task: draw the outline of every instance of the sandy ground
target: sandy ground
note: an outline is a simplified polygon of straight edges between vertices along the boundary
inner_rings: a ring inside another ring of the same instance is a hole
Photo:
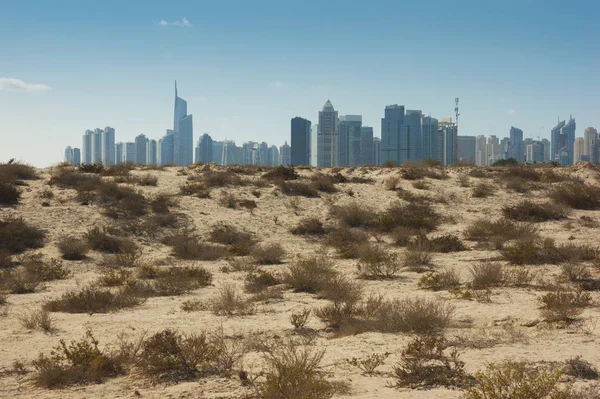
[[[10,314],[0,318],[0,397],[13,398],[121,398],[130,397],[161,398],[237,398],[249,393],[236,378],[204,378],[197,381],[165,386],[154,386],[141,379],[128,376],[112,379],[103,384],[51,390],[36,387],[31,380],[32,373],[20,375],[9,372],[15,360],[31,361],[41,352],[47,353],[62,339],[68,342],[82,337],[89,327],[102,345],[114,342],[118,334],[133,338],[172,327],[186,333],[223,328],[226,335],[286,336],[294,333],[288,317],[295,310],[327,304],[311,295],[285,291],[284,300],[259,305],[257,314],[249,316],[227,318],[213,315],[210,311],[186,313],[180,307],[185,300],[211,298],[223,284],[243,285],[244,272],[222,273],[219,268],[228,264],[226,260],[212,262],[182,261],[170,256],[170,248],[141,236],[135,241],[143,247],[145,261],[165,260],[172,265],[201,265],[214,273],[213,285],[183,296],[151,298],[140,306],[108,314],[79,314],[53,313],[57,332],[50,334],[24,329],[17,316],[19,312],[38,308],[46,301],[92,281],[99,276],[97,264],[103,255],[92,251],[86,261],[64,261],[73,274],[69,279],[47,283],[41,291],[31,294],[9,296]],[[525,327],[539,318],[537,299],[541,291],[529,288],[502,288],[493,290],[490,303],[457,299],[447,291],[433,292],[419,289],[417,283],[421,274],[403,271],[400,279],[387,281],[364,281],[366,293],[383,293],[387,298],[422,297],[437,297],[451,302],[456,308],[455,320],[445,337],[496,335],[501,342],[492,347],[481,349],[460,348],[467,371],[472,372],[483,368],[489,363],[511,358],[533,361],[562,361],[580,355],[600,369],[600,310],[596,307],[587,308],[576,325],[559,328],[540,323],[532,327]],[[303,217],[314,216],[330,222],[329,205],[357,201],[382,210],[398,198],[396,193],[385,189],[383,182],[399,171],[385,168],[356,168],[341,171],[346,176],[372,177],[374,184],[337,184],[339,192],[314,199],[298,197],[299,209],[294,212],[287,197],[274,187],[259,188],[261,198],[252,197],[253,187],[238,187],[227,189],[241,198],[255,199],[258,205],[254,212],[224,208],[215,200],[222,189],[215,189],[211,199],[180,196],[179,212],[188,215],[198,233],[205,235],[214,223],[223,221],[253,232],[263,243],[280,242],[288,253],[284,264],[264,268],[282,270],[298,256],[311,254],[325,247],[318,241],[292,235],[289,231]],[[411,337],[400,334],[369,333],[333,338],[320,320],[313,316],[307,325],[319,334],[313,345],[326,349],[323,365],[331,378],[349,383],[354,398],[458,398],[462,392],[443,388],[428,390],[401,390],[386,386],[392,381],[388,374],[400,358],[399,354]],[[55,195],[48,207],[42,207],[39,193],[46,188],[52,170],[40,170],[42,179],[28,182],[29,186],[24,188],[22,203],[16,207],[0,209],[0,218],[12,212],[48,232],[46,246],[38,251],[49,259],[61,257],[55,243],[63,236],[84,234],[91,227],[109,223],[96,206],[82,206],[74,199],[75,191],[51,187]],[[447,233],[461,234],[470,223],[481,218],[500,218],[502,205],[515,203],[525,198],[544,198],[544,190],[521,194],[501,189],[489,198],[471,198],[471,189],[458,186],[457,177],[469,169],[451,167],[448,180],[424,179],[431,185],[428,191],[415,190],[409,181],[401,180],[400,187],[411,191],[443,196],[448,202],[434,205],[439,213],[454,219],[443,224],[434,234]],[[573,211],[568,220],[538,224],[541,234],[562,243],[598,244],[598,229],[584,226],[579,219],[584,215],[600,223],[600,211]],[[469,277],[469,268],[474,262],[499,256],[497,252],[477,249],[475,243],[467,242],[471,251],[434,255],[433,263],[438,267],[454,267],[466,282]],[[147,196],[157,193],[177,193],[187,177],[178,173],[178,168],[168,168],[163,171],[131,172],[135,174],[150,173],[159,178],[158,187],[139,187]],[[385,352],[392,353],[375,376],[367,376],[345,362],[346,358]],[[332,249],[327,249],[339,270],[348,275],[356,275],[356,260],[340,260]],[[568,171],[596,184],[597,171],[584,167],[573,167]],[[530,266],[548,278],[559,273],[558,265]],[[260,360],[250,355],[244,362],[244,368],[256,371],[260,369]],[[600,303],[600,293],[592,292],[595,303]],[[315,171],[300,170],[304,177]],[[390,250],[402,253],[405,249],[397,249],[389,245]],[[346,193],[350,188],[354,193],[353,198]]]

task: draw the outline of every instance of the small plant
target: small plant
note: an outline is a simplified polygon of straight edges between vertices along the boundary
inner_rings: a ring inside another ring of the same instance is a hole
[[[327,284],[336,275],[334,268],[333,262],[328,258],[321,256],[313,256],[311,257],[301,258],[291,265],[284,277],[285,283],[290,285],[296,292],[303,292],[316,293],[324,289]]]
[[[431,300],[417,297],[400,300],[394,300],[380,305],[377,312],[376,330],[390,333],[399,332],[421,334],[425,335],[438,333],[444,330],[449,324],[454,312],[454,306],[435,300]]]
[[[543,263],[558,264],[564,262],[591,261],[597,257],[598,250],[594,248],[586,246],[580,246],[573,244],[566,244],[556,245],[551,238],[537,240],[525,239],[515,241],[512,245],[502,250],[502,254],[504,258],[514,264],[520,265],[527,264],[545,264]]]
[[[50,332],[54,331],[54,320],[51,315],[47,310],[43,309],[40,309],[29,312],[25,312],[18,315],[19,320],[24,327],[30,330],[39,329],[45,332]]]
[[[469,176],[470,175],[462,174],[458,176],[458,180],[460,187],[466,188],[471,186],[471,182]]]
[[[363,278],[370,279],[388,279],[395,278],[402,265],[398,259],[397,255],[369,245],[363,245],[359,250],[359,260],[357,266],[359,273]]]
[[[97,227],[93,227],[85,233],[85,237],[93,250],[95,250],[107,253],[118,253],[127,251],[132,249],[135,245],[133,242],[121,237],[116,237],[109,234],[106,228]]]
[[[299,178],[298,174],[293,167],[282,166],[278,166],[275,168],[270,170],[260,177],[267,180],[276,181],[280,181],[295,180]]]
[[[286,253],[281,244],[275,243],[254,247],[251,251],[251,255],[254,260],[257,264],[266,265],[281,264],[282,260]]]
[[[464,388],[473,385],[473,378],[464,371],[465,363],[461,361],[457,350],[453,349],[447,354],[445,353],[449,345],[444,338],[430,336],[414,338],[401,353],[401,362],[393,368],[393,376],[396,380],[396,387],[421,388],[427,388],[437,386]]]
[[[476,290],[487,289],[491,287],[498,287],[503,285],[506,283],[507,277],[502,265],[502,264],[495,262],[483,262],[473,266],[470,270],[472,280],[469,284],[470,287]]]
[[[367,245],[368,236],[364,231],[357,229],[352,229],[344,225],[330,229],[326,239],[327,244],[335,248],[341,257],[348,259],[353,259],[358,258],[361,246]]]
[[[430,238],[423,234],[420,234],[410,243],[409,248],[414,246],[418,247],[425,248],[432,252],[438,252],[445,253],[465,251],[469,248],[456,236],[451,234],[447,234]]]
[[[238,292],[238,290],[232,285],[223,285],[218,294],[209,301],[209,309],[216,315],[222,315],[230,317],[235,316],[251,315],[255,313],[255,309],[251,302],[242,297]]]
[[[384,186],[386,190],[390,191],[394,191],[397,189],[401,179],[399,175],[395,175],[390,177],[384,181]]]
[[[313,217],[303,219],[299,222],[297,226],[291,229],[291,233],[295,235],[324,235],[326,232],[322,222],[317,218]]]
[[[62,255],[63,259],[70,260],[82,260],[86,258],[86,254],[89,250],[89,246],[87,242],[83,240],[73,237],[67,236],[60,239],[57,246]]]
[[[40,386],[47,388],[57,388],[76,384],[99,383],[109,378],[124,374],[123,366],[117,357],[102,351],[98,347],[99,342],[95,338],[89,329],[85,337],[79,341],[72,341],[68,346],[63,339],[59,345],[52,350],[49,356],[41,354],[32,362],[36,373],[34,380]]]
[[[162,296],[166,296],[181,295],[202,287],[210,285],[212,281],[212,274],[202,267],[171,267],[166,269],[161,270],[154,281],[153,287],[157,295]]]
[[[385,361],[389,355],[389,353],[377,354],[374,353],[364,358],[357,358],[355,357],[346,359],[346,362],[351,365],[358,368],[362,371],[367,375],[373,375],[378,367],[379,367],[385,363]]]
[[[248,255],[253,247],[256,245],[257,241],[251,233],[238,229],[232,225],[221,223],[213,226],[209,234],[211,242],[227,245],[230,252],[236,255]]]
[[[547,293],[539,298],[540,305],[540,313],[543,319],[549,322],[561,321],[568,322],[572,321],[583,312],[585,308],[591,305],[592,299],[590,294],[581,290],[573,291],[569,291],[558,288],[555,291]]]
[[[418,284],[419,288],[427,289],[435,291],[446,290],[450,290],[459,286],[460,286],[460,281],[458,275],[454,269],[444,269],[446,270],[428,272],[421,277]]]
[[[102,272],[98,280],[98,284],[105,287],[116,287],[120,286],[124,284],[128,281],[133,278],[133,274],[130,270],[120,269],[107,269]]]
[[[430,204],[421,202],[419,203],[412,202],[407,204],[403,204],[399,202],[394,202],[383,213],[378,216],[374,228],[378,231],[386,233],[390,232],[399,227],[410,228],[418,231],[422,230],[427,232],[435,230],[440,223],[440,217]]]
[[[303,329],[306,325],[310,318],[311,313],[311,309],[310,308],[306,308],[301,311],[297,312],[293,312],[290,317],[290,321],[296,330]]]
[[[495,244],[496,249],[501,249],[506,241],[518,239],[524,240],[529,239],[535,239],[539,237],[537,229],[533,225],[526,223],[518,223],[505,219],[500,219],[496,221],[492,221],[487,219],[480,219],[468,226],[464,233],[466,239],[470,241],[487,242]]]

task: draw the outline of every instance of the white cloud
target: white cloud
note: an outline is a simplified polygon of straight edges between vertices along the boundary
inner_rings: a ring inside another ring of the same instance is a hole
[[[10,78],[0,78],[0,91],[24,91],[28,92],[45,91],[52,90],[49,86],[42,84],[38,84],[28,83],[18,79]]]
[[[270,87],[277,88],[283,88],[285,85],[285,83],[281,81],[274,81],[269,84]]]
[[[511,108],[509,109],[508,109],[507,113],[508,115],[512,115],[515,114],[516,110],[515,112],[515,109]]]
[[[164,26],[173,26],[184,27],[189,28],[194,26],[194,25],[190,23],[188,19],[182,16],[181,20],[179,20],[172,22],[168,22],[165,20],[160,20],[157,25]]]

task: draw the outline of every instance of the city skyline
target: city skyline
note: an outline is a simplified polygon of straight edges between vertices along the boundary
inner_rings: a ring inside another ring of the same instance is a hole
[[[272,1],[218,3],[133,1],[124,4],[112,0],[88,4],[69,0],[62,1],[63,7],[37,0],[27,1],[5,0],[0,17],[0,135],[11,144],[0,146],[0,159],[18,158],[44,167],[53,163],[75,135],[81,135],[88,126],[113,126],[125,142],[141,134],[156,138],[164,136],[165,122],[172,118],[171,83],[175,77],[186,87],[186,98],[194,114],[195,130],[239,142],[256,138],[281,145],[291,118],[297,115],[315,122],[317,111],[328,98],[342,114],[362,115],[364,124],[374,127],[374,136],[380,137],[381,108],[388,104],[402,104],[439,118],[452,115],[452,98],[461,97],[461,134],[504,136],[511,125],[523,129],[525,138],[547,138],[558,117],[576,116],[580,134],[585,127],[600,126],[600,81],[597,77],[600,5],[588,0],[566,8],[563,1],[484,3],[429,1],[408,4],[386,1],[376,4],[354,4],[350,7],[339,2],[304,2],[302,7]],[[351,62],[339,62],[349,54],[356,55]],[[551,24],[567,18],[570,24]]]

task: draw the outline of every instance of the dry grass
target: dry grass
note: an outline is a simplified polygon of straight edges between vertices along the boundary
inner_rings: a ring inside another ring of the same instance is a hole
[[[256,311],[251,301],[241,295],[236,287],[232,285],[223,285],[215,296],[208,301],[207,307],[216,315],[229,316],[227,317],[253,315]]]
[[[421,234],[409,243],[408,247],[426,248],[428,251],[435,252],[445,253],[466,251],[469,248],[456,236],[451,234],[447,234],[430,238],[425,235]]]
[[[464,233],[465,239],[470,241],[485,242],[491,243],[498,249],[502,248],[506,241],[518,239],[536,239],[538,235],[537,229],[533,225],[525,223],[518,223],[505,219],[500,219],[496,221],[492,221],[488,219],[480,219],[468,226]]]
[[[432,255],[428,248],[424,246],[414,245],[408,248],[404,256],[403,265],[411,271],[420,272],[426,270],[432,266]]]
[[[315,198],[319,197],[319,191],[312,185],[304,182],[288,181],[281,181],[279,184],[280,189],[284,194],[294,196],[302,196],[310,198]]]
[[[201,242],[199,238],[188,232],[182,232],[182,233],[168,238],[166,242],[173,248],[173,253],[177,258],[187,260],[215,260],[220,259],[225,256],[226,250],[224,247],[217,245],[205,243]]]
[[[216,243],[227,245],[230,252],[236,255],[248,255],[253,247],[256,245],[257,241],[252,234],[243,230],[239,230],[232,225],[221,223],[213,226],[209,234],[210,241]]]
[[[133,242],[122,237],[117,237],[109,234],[107,228],[94,227],[86,232],[85,237],[92,249],[102,252],[116,254],[114,253],[131,252],[136,246]]]
[[[377,219],[375,223],[375,229],[381,232],[391,232],[400,227],[412,229],[416,230],[431,231],[435,230],[440,223],[440,216],[433,208],[430,204],[424,203],[413,203],[403,204],[399,202],[395,202],[390,205]]]
[[[253,271],[247,273],[245,280],[245,288],[247,292],[252,293],[258,293],[262,291],[266,290],[270,287],[278,285],[282,283],[282,278],[277,273],[261,270]]]
[[[342,224],[341,226],[330,229],[326,238],[326,243],[336,249],[339,254],[342,258],[354,259],[358,257],[360,248],[365,245],[368,240],[368,236],[364,231],[357,229],[352,229]]]

